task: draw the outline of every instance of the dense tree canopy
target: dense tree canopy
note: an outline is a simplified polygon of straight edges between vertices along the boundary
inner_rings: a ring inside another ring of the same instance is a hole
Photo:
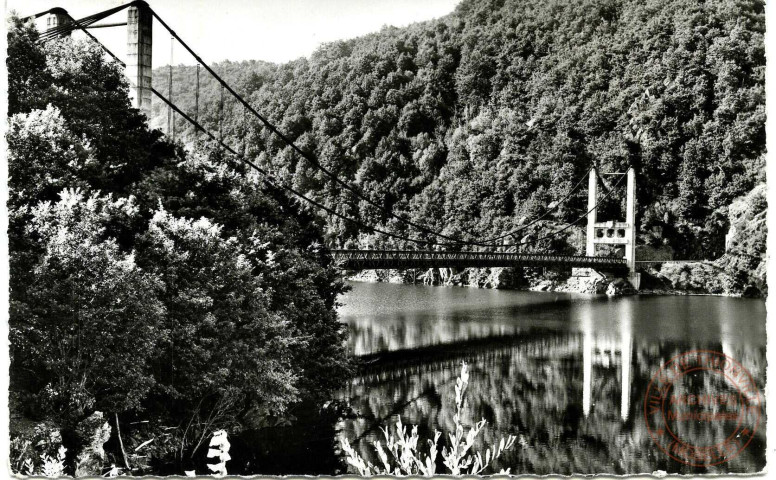
[[[156,442],[160,462],[189,456],[215,428],[245,429],[260,425],[268,418],[293,418],[293,410],[304,402],[306,409],[320,407],[347,375],[350,366],[344,350],[344,329],[337,319],[334,305],[343,285],[324,250],[319,221],[278,190],[269,187],[241,163],[202,143],[188,153],[148,127],[144,116],[130,106],[123,67],[109,60],[94,43],[66,39],[39,45],[35,29],[15,18],[9,32],[9,128],[7,134],[9,163],[11,388],[17,415],[56,422],[71,439],[78,423],[97,410],[130,419],[142,414],[154,428],[175,427],[168,443]]]
[[[373,35],[324,45],[311,56],[280,65],[259,62],[221,63],[215,69],[259,110],[319,161],[389,209],[444,233],[470,239],[499,235],[544,212],[550,204],[563,198],[590,165],[597,165],[604,171],[637,168],[641,243],[656,245],[667,242],[678,258],[718,257],[724,250],[727,205],[763,180],[764,144],[764,4],[758,0],[695,1],[622,1],[464,0],[450,16],[400,29],[388,27]],[[346,214],[408,234],[428,238],[341,189],[264,128],[226,94],[222,125],[219,120],[220,88],[206,73],[201,74],[199,118],[215,132],[222,126],[226,139],[307,193]],[[349,242],[389,245],[394,242],[332,217],[327,220],[327,237],[334,245]],[[194,112],[196,68],[179,66],[173,72],[174,97],[186,111]],[[558,208],[555,220],[568,222],[585,210],[585,190]],[[167,69],[157,70],[153,79],[162,93],[167,90]],[[166,108],[156,105],[155,124],[166,128]],[[177,130],[191,140],[194,133],[178,118]],[[604,216],[616,216],[620,202],[607,203]]]

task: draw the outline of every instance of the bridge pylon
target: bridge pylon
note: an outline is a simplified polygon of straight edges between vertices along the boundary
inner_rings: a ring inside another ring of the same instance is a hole
[[[66,10],[62,8],[53,8],[42,18],[43,26],[46,28],[43,31],[63,26],[71,23],[70,17]]]
[[[595,256],[595,246],[599,244],[624,246],[626,263],[628,268],[628,280],[637,291],[640,286],[640,273],[636,272],[635,254],[636,242],[636,225],[635,221],[636,207],[636,186],[635,171],[632,167],[627,170],[626,201],[626,217],[624,222],[618,221],[597,222],[597,194],[598,176],[595,167],[590,170],[589,177],[588,204],[586,246],[586,256]]]
[[[130,80],[130,96],[133,107],[137,108],[150,119],[151,115],[152,81],[152,32],[153,18],[149,5],[144,2],[139,2],[127,9],[127,51],[126,74]]]

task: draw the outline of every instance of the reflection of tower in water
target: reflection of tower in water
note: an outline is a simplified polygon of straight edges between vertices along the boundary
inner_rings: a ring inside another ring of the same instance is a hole
[[[605,367],[616,366],[616,352],[620,351],[620,365],[621,369],[620,382],[621,389],[620,408],[620,415],[623,420],[628,420],[630,405],[632,344],[632,320],[631,303],[624,302],[620,307],[619,326],[619,335],[614,335],[610,332],[595,333],[593,311],[590,307],[580,309],[582,336],[583,389],[582,396],[583,414],[588,417],[593,399],[593,366],[598,365]]]
[[[592,365],[593,343],[593,336],[592,313],[591,309],[582,309],[582,331],[583,339],[582,343],[583,371],[583,412],[586,417],[590,413],[592,381]]]
[[[632,330],[632,302],[624,302],[622,307],[624,311],[620,319],[621,371],[621,418],[627,421],[630,405],[631,379],[631,366],[633,339]]]

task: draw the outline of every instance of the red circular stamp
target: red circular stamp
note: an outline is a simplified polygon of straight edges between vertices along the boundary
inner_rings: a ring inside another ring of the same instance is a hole
[[[721,352],[699,350],[686,352],[676,356],[663,365],[650,381],[644,400],[644,414],[649,434],[660,449],[676,461],[693,466],[707,466],[716,465],[729,461],[737,456],[749,445],[758,427],[761,414],[761,404],[759,391],[750,373],[739,363]]]

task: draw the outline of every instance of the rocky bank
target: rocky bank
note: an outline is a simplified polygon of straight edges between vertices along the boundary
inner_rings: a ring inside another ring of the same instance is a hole
[[[766,224],[767,206],[765,184],[760,184],[747,194],[735,199],[729,206],[718,209],[716,217],[726,219],[725,254],[714,260],[678,261],[643,268],[639,294],[678,295],[716,295],[762,297],[767,295],[766,261],[765,257],[767,232]],[[502,289],[512,289],[618,295],[636,293],[625,279],[613,277],[586,269],[576,269],[572,271],[557,271],[537,269],[493,268],[455,270],[443,268],[438,269],[399,271],[387,270],[352,272],[348,279],[356,281],[408,283]],[[637,248],[637,260],[674,261],[674,252],[667,245],[644,245]]]
[[[626,280],[602,274],[586,269],[580,269],[565,275],[557,272],[543,272],[539,269],[489,268],[469,268],[458,271],[444,268],[440,269],[435,268],[421,271],[375,270],[357,272],[347,278],[356,281],[420,284],[443,286],[457,286],[498,289],[513,289],[537,291],[550,291],[616,295],[631,294],[636,292]]]

